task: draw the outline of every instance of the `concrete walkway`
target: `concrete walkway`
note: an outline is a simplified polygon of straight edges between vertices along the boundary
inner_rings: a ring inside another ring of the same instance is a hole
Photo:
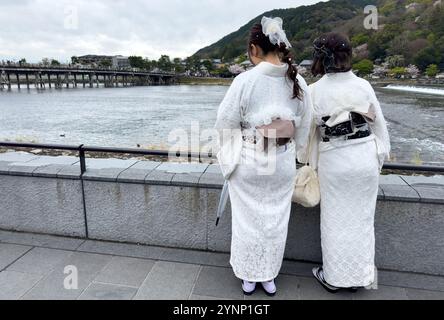
[[[31,234],[0,231],[0,300],[9,299],[43,300],[52,299],[118,299],[147,299],[156,300],[171,299],[189,300],[211,299],[226,300],[269,299],[260,290],[253,297],[246,297],[241,293],[239,280],[234,277],[228,263],[229,256],[224,254],[104,242]],[[326,293],[311,277],[312,264],[285,261],[281,274],[277,281],[279,292],[274,299],[287,300],[338,299],[390,299],[444,299],[444,277],[379,270],[379,290],[363,290],[355,294],[346,292],[333,295]],[[66,278],[72,276],[72,269],[66,269],[67,266],[75,266],[78,272],[78,289],[66,290],[63,283],[71,284]]]

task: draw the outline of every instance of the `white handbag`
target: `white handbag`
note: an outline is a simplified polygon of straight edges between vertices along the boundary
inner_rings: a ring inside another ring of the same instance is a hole
[[[316,172],[308,163],[309,155],[311,154],[311,150],[313,141],[313,136],[311,135],[309,142],[308,153],[306,157],[306,161],[305,166],[299,169],[296,177],[292,202],[297,203],[307,208],[316,207],[320,202],[320,188],[318,176]]]

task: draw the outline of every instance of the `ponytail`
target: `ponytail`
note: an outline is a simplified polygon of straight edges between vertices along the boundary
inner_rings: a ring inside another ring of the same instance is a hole
[[[293,83],[293,99],[297,99],[302,100],[302,97],[303,93],[301,87],[300,88],[298,77],[297,79],[298,72],[297,68],[293,65],[294,60],[291,53],[285,46],[286,45],[281,45],[279,48],[279,52],[283,55],[282,60],[283,62],[288,64],[287,76]]]

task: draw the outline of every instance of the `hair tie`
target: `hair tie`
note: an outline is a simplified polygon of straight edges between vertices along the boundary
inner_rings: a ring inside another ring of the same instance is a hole
[[[287,49],[292,47],[290,43],[287,38],[285,31],[283,29],[283,21],[280,17],[273,18],[269,18],[264,16],[261,21],[263,33],[269,38],[270,42],[274,45],[279,45],[284,44]]]

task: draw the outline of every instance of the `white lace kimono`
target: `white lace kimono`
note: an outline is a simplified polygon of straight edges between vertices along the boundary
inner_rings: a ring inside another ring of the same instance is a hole
[[[390,154],[390,142],[386,124],[380,105],[373,89],[367,81],[356,76],[351,71],[346,73],[328,74],[310,87],[312,96],[315,122],[320,125],[322,116],[327,116],[340,110],[372,111],[376,115],[375,122],[370,125],[373,134],[369,137],[355,140],[332,140],[328,142],[321,142],[318,128],[316,134],[316,144],[319,148],[313,148],[311,163],[318,167],[318,172],[321,190],[321,231],[324,273],[326,281],[330,284],[339,287],[357,287],[368,286],[374,282],[375,274],[374,262],[375,250],[374,217],[378,191],[380,170],[385,158]]]
[[[307,86],[303,78],[298,76],[299,83],[305,93],[303,100],[292,99],[292,84],[286,77],[287,65],[277,66],[263,61],[253,69],[238,76],[234,81],[219,108],[216,126],[222,136],[224,129],[234,129],[242,134],[233,135],[235,140],[232,147],[222,139],[221,148],[218,157],[225,177],[228,181],[232,210],[232,233],[231,262],[235,275],[240,279],[253,282],[269,281],[276,278],[281,268],[286,243],[294,181],[296,173],[296,150],[304,150],[306,146],[312,117],[312,108]],[[294,121],[296,125],[296,135],[287,147],[277,147],[275,158],[268,156],[272,153],[256,149],[253,143],[242,140],[242,135],[249,137],[256,134],[254,128],[269,124],[277,118]],[[228,158],[238,163],[226,163]]]

